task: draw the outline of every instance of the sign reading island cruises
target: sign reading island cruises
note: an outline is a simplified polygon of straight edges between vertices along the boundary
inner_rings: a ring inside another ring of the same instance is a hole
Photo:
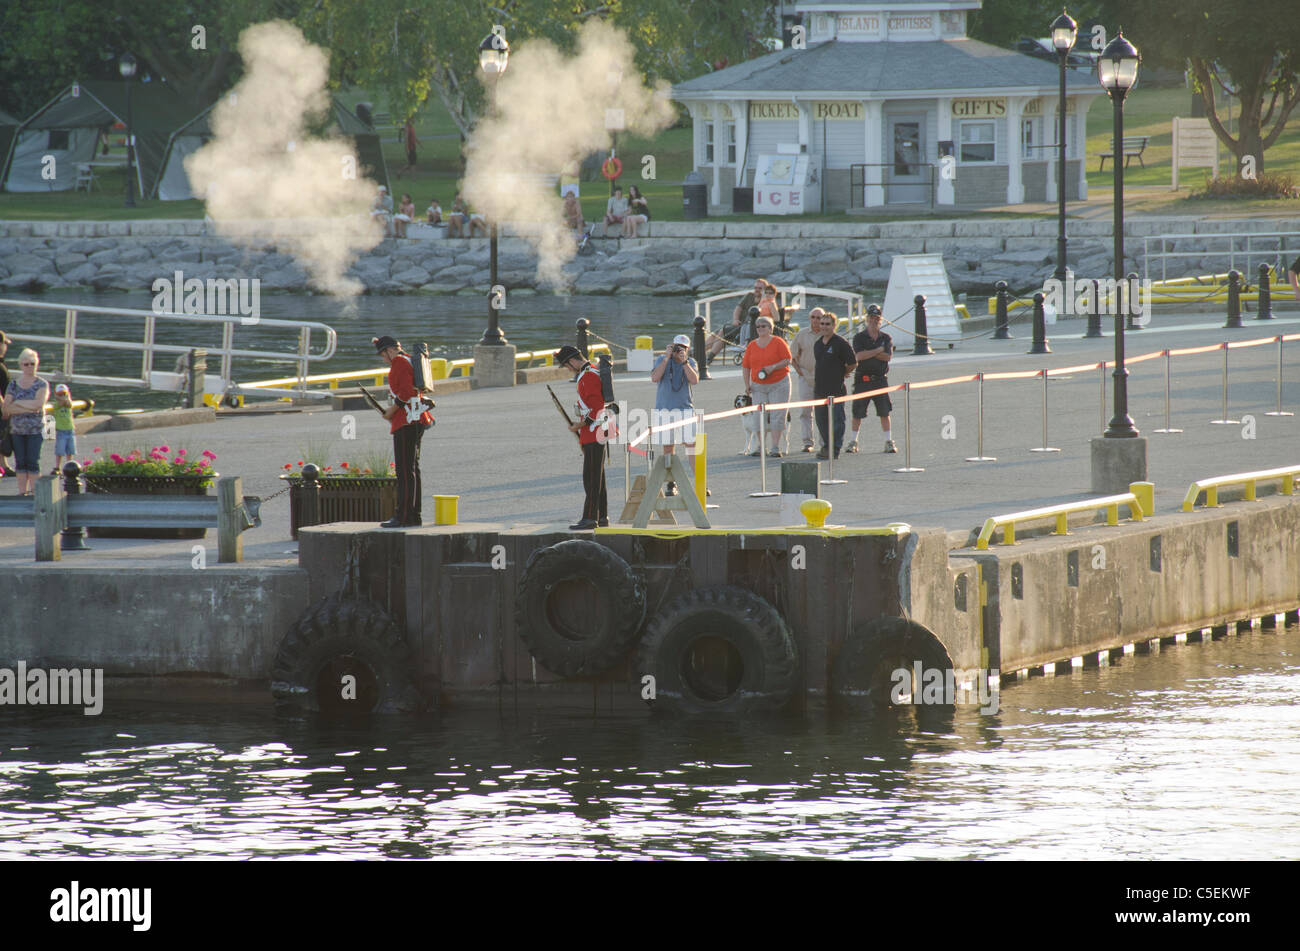
[[[769,195],[766,173],[774,156],[799,156],[806,171],[794,213],[894,206],[929,208],[941,206],[988,207],[1057,200],[1058,67],[1053,63],[974,40],[966,36],[967,14],[981,8],[980,0],[820,0],[796,3],[785,49],[677,84],[672,96],[688,108],[693,122],[694,169],[709,183],[710,214],[725,214],[737,207],[772,213],[774,197],[788,214],[795,195]],[[1086,72],[1067,72],[1065,198],[1086,198],[1085,118],[1092,99],[1103,92]]]

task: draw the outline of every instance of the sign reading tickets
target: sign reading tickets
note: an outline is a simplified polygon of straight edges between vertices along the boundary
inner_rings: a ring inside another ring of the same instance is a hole
[[[789,120],[798,118],[798,109],[794,103],[786,101],[751,101],[749,105],[749,119],[780,119]]]
[[[952,113],[953,117],[972,118],[1003,117],[1006,113],[1006,100],[1002,98],[990,99],[955,99],[952,103]]]

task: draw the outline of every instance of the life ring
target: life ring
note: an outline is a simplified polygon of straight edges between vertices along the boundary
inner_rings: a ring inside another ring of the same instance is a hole
[[[751,591],[728,585],[692,589],[675,599],[649,624],[640,645],[636,668],[642,693],[654,710],[678,714],[751,714],[776,710],[786,705],[794,693],[799,664],[794,639],[784,619],[772,605]]]
[[[424,703],[410,677],[412,663],[405,640],[390,617],[374,602],[335,595],[312,606],[294,623],[279,642],[272,670],[272,692],[282,710],[331,714],[355,714],[419,712]]]
[[[894,701],[894,694],[912,684],[916,663],[921,663],[923,684],[926,670],[943,670],[945,683],[953,664],[947,650],[934,634],[920,624],[900,617],[879,617],[857,625],[841,647],[832,667],[830,687],[832,705],[839,712],[877,718],[905,706]],[[941,721],[952,716],[954,707],[949,703],[925,703],[913,692],[914,701],[908,705],[922,722]],[[908,675],[905,679],[897,671],[906,671]]]
[[[573,538],[532,552],[521,573],[515,603],[515,620],[519,635],[539,664],[561,676],[593,675],[605,672],[625,656],[641,627],[645,613],[645,586],[621,557],[598,542]]]
[[[623,169],[621,161],[615,156],[612,156],[601,165],[601,174],[608,180],[615,180],[620,176]]]

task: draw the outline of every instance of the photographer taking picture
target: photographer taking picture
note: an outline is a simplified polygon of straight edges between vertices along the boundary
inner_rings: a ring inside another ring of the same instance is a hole
[[[662,445],[666,454],[674,453],[675,442],[685,443],[689,454],[694,448],[695,428],[692,387],[699,382],[698,369],[694,360],[689,356],[690,339],[686,334],[676,336],[654,366],[650,379],[658,385],[651,423],[651,427],[690,420],[684,425],[652,435],[651,445]],[[664,493],[669,496],[677,494],[675,482],[669,482]]]

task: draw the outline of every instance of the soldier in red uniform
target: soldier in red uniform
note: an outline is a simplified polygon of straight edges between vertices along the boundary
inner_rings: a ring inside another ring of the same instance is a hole
[[[555,353],[555,362],[578,374],[577,381],[578,400],[575,406],[577,419],[569,428],[578,435],[583,453],[583,484],[586,495],[581,519],[569,529],[581,531],[608,526],[607,497],[604,468],[605,446],[603,438],[606,423],[604,411],[605,403],[599,374],[574,346],[566,345]]]
[[[389,365],[388,384],[394,403],[383,415],[390,420],[390,431],[393,437],[395,468],[398,483],[396,514],[389,520],[380,524],[382,528],[421,526],[422,482],[420,468],[420,443],[425,431],[433,424],[433,420],[414,385],[414,375],[410,358],[393,337],[387,335],[371,339],[378,353]]]

